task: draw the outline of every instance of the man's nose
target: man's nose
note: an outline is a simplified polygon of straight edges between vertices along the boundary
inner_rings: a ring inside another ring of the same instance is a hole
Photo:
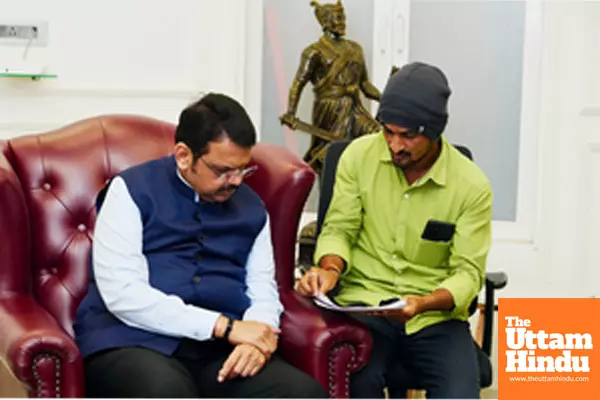
[[[237,175],[232,175],[229,179],[229,183],[233,184],[237,186],[241,185],[243,178],[241,175],[239,175],[235,174]]]
[[[404,150],[405,150],[405,144],[400,135],[394,134],[396,135],[391,135],[391,136],[388,141],[390,148],[394,154],[398,153]]]

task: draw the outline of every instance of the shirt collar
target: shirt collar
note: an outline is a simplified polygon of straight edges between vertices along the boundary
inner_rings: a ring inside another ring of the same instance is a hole
[[[181,181],[183,183],[194,192],[194,200],[197,204],[199,201],[199,195],[194,189],[191,185],[181,174],[177,166],[176,167],[176,174],[177,176]]]
[[[388,146],[386,142],[383,130],[378,133],[378,148],[379,158],[381,162],[386,162],[391,163],[392,159],[390,151]]]
[[[441,138],[440,145],[440,153],[437,159],[427,173],[421,178],[422,182],[425,182],[430,179],[436,183],[441,186],[445,186],[447,178],[447,169],[450,147],[446,140],[443,138]]]
[[[429,170],[419,181],[422,184],[429,180],[432,180],[439,185],[443,187],[446,183],[447,173],[447,168],[450,146],[444,138],[441,138],[441,150],[437,159]],[[379,133],[379,145],[380,161],[392,164],[392,157],[384,136],[383,131]]]

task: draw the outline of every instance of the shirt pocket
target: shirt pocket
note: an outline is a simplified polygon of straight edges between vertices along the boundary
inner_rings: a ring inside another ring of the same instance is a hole
[[[433,267],[439,267],[447,265],[450,252],[451,241],[444,242],[438,241],[432,241],[420,238],[418,242],[415,251],[414,262],[421,265]]]

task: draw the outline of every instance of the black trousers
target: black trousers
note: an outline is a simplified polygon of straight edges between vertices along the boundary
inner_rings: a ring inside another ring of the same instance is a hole
[[[184,340],[175,354],[170,357],[142,347],[130,347],[111,350],[93,355],[84,360],[86,388],[87,396],[95,398],[199,398],[203,397],[216,398],[328,398],[328,393],[316,380],[282,360],[275,354],[257,375],[247,378],[238,378],[220,383],[216,380],[218,372],[233,349],[231,344],[219,341],[197,342]]]
[[[350,396],[354,398],[383,398],[383,389],[387,386],[390,398],[405,398],[408,389],[425,389],[428,398],[463,399],[480,399],[479,369],[475,345],[467,322],[455,320],[447,321],[430,326],[412,335],[406,335],[404,324],[384,317],[364,316],[355,317],[369,327],[373,340],[373,352],[367,365],[351,377]]]

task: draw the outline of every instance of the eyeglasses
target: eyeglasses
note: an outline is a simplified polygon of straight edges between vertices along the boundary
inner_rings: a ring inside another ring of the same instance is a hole
[[[202,157],[198,157],[216,176],[217,180],[222,181],[228,181],[232,178],[236,177],[240,177],[244,179],[253,174],[258,168],[258,166],[252,166],[247,168],[241,169],[232,169],[225,171],[221,170],[217,167],[206,162]]]

